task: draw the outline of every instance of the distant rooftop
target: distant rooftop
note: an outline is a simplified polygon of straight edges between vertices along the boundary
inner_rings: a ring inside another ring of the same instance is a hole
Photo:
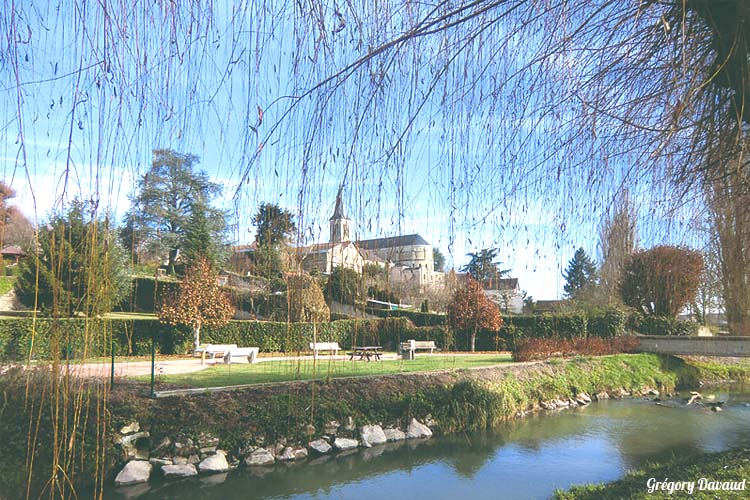
[[[491,278],[482,281],[482,287],[486,290],[496,290],[500,291],[509,290],[514,290],[518,289],[518,278]]]
[[[7,246],[1,249],[0,252],[3,256],[25,256],[26,252],[22,250],[19,246],[13,245],[11,246]]]

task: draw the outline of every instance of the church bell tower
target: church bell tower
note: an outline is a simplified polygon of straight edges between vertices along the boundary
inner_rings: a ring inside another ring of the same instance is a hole
[[[330,226],[330,243],[337,243],[350,241],[350,232],[351,220],[347,218],[344,212],[342,196],[343,184],[339,188],[337,195],[333,214],[329,220]]]

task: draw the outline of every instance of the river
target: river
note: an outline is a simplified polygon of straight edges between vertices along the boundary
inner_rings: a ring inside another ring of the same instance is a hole
[[[431,499],[548,499],[557,487],[565,489],[574,484],[615,481],[628,470],[649,462],[677,456],[724,450],[734,446],[750,445],[750,392],[746,389],[704,389],[702,393],[726,402],[723,411],[717,413],[696,405],[686,406],[681,398],[663,402],[664,406],[641,399],[610,400],[592,404],[586,407],[543,413],[507,423],[492,432],[456,435],[417,442],[412,441],[386,445],[333,457],[323,457],[299,464],[282,465],[256,470],[241,468],[228,474],[115,489],[104,496],[109,499],[136,498],[143,499],[212,499],[225,500],[262,498],[269,499]]]

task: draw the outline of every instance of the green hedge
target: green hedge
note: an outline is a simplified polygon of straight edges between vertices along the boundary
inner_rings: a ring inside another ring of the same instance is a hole
[[[419,327],[432,326],[439,326],[447,324],[446,315],[434,313],[426,313],[417,311],[400,309],[401,310],[392,310],[372,308],[366,308],[367,313],[383,318],[395,318],[402,317],[407,318],[413,322],[413,324]]]
[[[177,289],[179,282],[171,278],[162,278],[158,281],[151,277],[134,277],[132,280],[131,293],[117,308],[117,310],[127,312],[133,312],[154,313],[157,304],[165,294]]]
[[[64,359],[67,355],[72,358],[104,356],[110,353],[110,338],[114,340],[115,353],[119,355],[144,355],[150,353],[150,346],[152,335],[157,344],[157,350],[161,353],[179,353],[190,340],[189,329],[161,324],[158,320],[146,319],[125,320],[121,319],[88,319],[76,318],[55,320],[48,318],[37,318],[35,322],[30,318],[0,319],[0,360],[9,360],[22,361],[27,359],[33,342],[33,359],[49,359],[53,351],[57,351]]]
[[[28,359],[33,330],[33,359],[49,359],[56,350],[64,360],[67,355],[71,358],[106,356],[110,354],[109,338],[114,339],[115,353],[119,355],[145,355],[150,353],[152,335],[156,343],[156,350],[162,354],[186,354],[192,349],[192,333],[189,328],[165,325],[154,319],[60,319],[38,318],[34,324],[31,318],[0,319],[0,361],[22,361]],[[345,349],[355,345],[380,345],[389,350],[396,350],[398,342],[410,339],[421,340],[434,340],[440,348],[453,349],[453,338],[444,327],[415,327],[406,317],[374,320],[344,320],[318,324],[316,328],[317,341],[336,341]],[[232,321],[221,327],[202,327],[200,340],[204,343],[234,343],[241,346],[258,346],[265,352],[296,352],[309,350],[309,343],[313,341],[313,325],[308,323],[262,322],[258,321]]]
[[[628,319],[628,328],[641,334],[646,335],[670,335],[677,336],[696,335],[700,325],[696,322],[655,316],[648,316],[637,313],[633,313]]]

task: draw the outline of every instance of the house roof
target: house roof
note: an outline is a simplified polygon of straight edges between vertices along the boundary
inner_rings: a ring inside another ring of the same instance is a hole
[[[499,290],[497,291],[515,290],[519,288],[518,282],[518,278],[491,278],[482,281],[482,287],[486,290]]]
[[[256,250],[257,250],[258,246],[257,240],[251,244],[247,245],[237,245],[232,247],[232,251],[235,253],[241,253],[252,252]]]
[[[427,241],[418,234],[411,234],[392,237],[380,238],[365,240],[361,240],[356,243],[361,249],[372,250],[386,248],[400,247],[414,245],[430,245]]]
[[[0,250],[0,254],[4,256],[25,256],[26,252],[22,250],[19,246],[13,245],[4,247]]]

